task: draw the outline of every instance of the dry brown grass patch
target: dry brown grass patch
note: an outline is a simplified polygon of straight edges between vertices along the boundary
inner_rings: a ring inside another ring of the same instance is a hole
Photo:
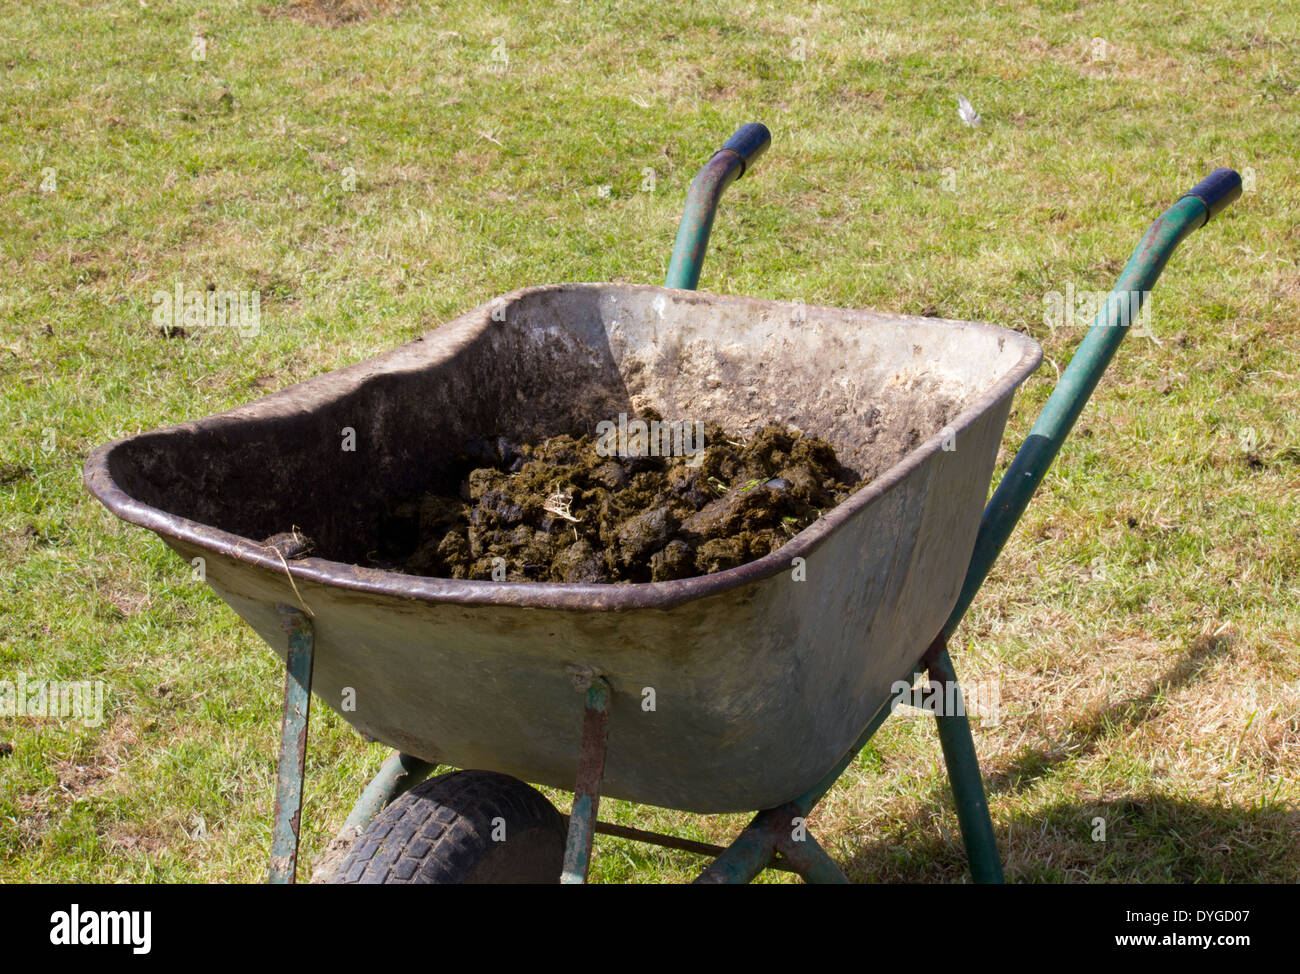
[[[269,16],[284,16],[309,25],[335,28],[363,22],[375,16],[391,13],[399,7],[397,0],[286,0],[288,2],[261,8],[261,12]]]

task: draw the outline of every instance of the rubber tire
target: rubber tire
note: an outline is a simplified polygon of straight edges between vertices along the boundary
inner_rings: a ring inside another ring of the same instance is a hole
[[[513,777],[489,771],[467,770],[442,775],[422,783],[386,807],[354,844],[331,881],[342,884],[418,883],[422,884],[559,883],[567,835],[566,820],[541,793]],[[504,823],[506,839],[495,842],[491,835]]]

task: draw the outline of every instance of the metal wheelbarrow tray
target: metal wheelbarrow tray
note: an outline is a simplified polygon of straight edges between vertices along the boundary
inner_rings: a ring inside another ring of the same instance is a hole
[[[985,326],[816,308],[642,286],[566,285],[520,290],[378,358],[311,380],[229,413],[123,442],[102,455],[88,482],[121,517],[154,530],[187,560],[204,557],[208,583],[272,645],[286,649],[276,605],[303,605],[314,626],[314,691],[337,710],[348,686],[355,691],[356,711],[340,711],[361,733],[428,761],[499,770],[531,782],[569,787],[577,769],[581,711],[570,668],[603,676],[614,690],[603,794],[700,813],[750,810],[779,804],[805,791],[847,748],[947,617],[962,583],[1013,391],[1041,359],[1037,345],[1016,333]],[[475,436],[501,434],[519,443],[594,430],[598,422],[638,411],[635,404],[652,405],[667,418],[701,419],[735,431],[778,416],[831,442],[845,464],[873,481],[768,557],[717,574],[656,584],[562,584],[421,578],[310,557],[287,564],[260,541],[295,524],[323,550],[361,561],[379,528],[375,516],[425,487],[431,471]],[[343,429],[355,429],[355,453],[341,450]],[[643,689],[654,691],[655,711],[642,710]]]
[[[398,749],[358,826],[436,764],[485,769],[576,791],[565,878],[585,877],[599,794],[700,813],[811,806],[888,712],[898,679],[949,665],[941,640],[957,621],[1054,454],[1036,468],[980,554],[981,513],[1015,389],[1042,359],[1036,342],[990,325],[702,294],[693,290],[720,191],[766,147],[767,131],[750,125],[718,153],[696,180],[666,287],[567,283],[514,291],[384,355],[313,379],[226,413],[104,446],[86,462],[86,486],[118,516],[156,532],[186,560],[203,558],[207,582],[283,657],[289,669],[272,878],[292,877],[310,690],[367,737]],[[776,420],[824,438],[867,485],[767,557],[713,575],[645,584],[563,584],[426,578],[362,567],[387,509],[431,486],[443,463],[474,437],[501,435],[520,442],[594,431],[597,424],[649,406],[670,420],[711,422],[744,433]],[[943,740],[955,787],[978,806],[963,813],[963,830],[988,822],[965,717]],[[781,856],[810,878],[832,876],[826,863],[763,833],[764,851],[738,871],[745,878]],[[264,540],[293,526],[314,540],[317,553],[288,560]],[[713,866],[713,878],[727,878],[735,846]],[[985,854],[976,878],[996,877]]]

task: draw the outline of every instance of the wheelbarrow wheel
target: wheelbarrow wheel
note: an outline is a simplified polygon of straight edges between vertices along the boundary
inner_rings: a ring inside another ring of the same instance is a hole
[[[564,818],[539,791],[512,777],[490,771],[468,770],[446,774],[422,783],[385,808],[355,843],[334,875],[334,882],[352,884],[416,883],[420,884],[503,883],[557,883],[561,875],[567,831]]]

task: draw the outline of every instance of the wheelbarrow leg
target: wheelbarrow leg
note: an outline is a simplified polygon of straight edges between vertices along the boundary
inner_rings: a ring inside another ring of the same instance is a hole
[[[436,764],[396,750],[384,763],[377,774],[366,787],[354,806],[339,834],[340,839],[354,839],[360,836],[383,809],[399,797],[426,779],[437,768]]]
[[[295,607],[278,606],[283,616],[282,626],[289,634],[281,739],[277,768],[276,801],[268,882],[274,884],[290,884],[295,882],[301,808],[302,804],[313,663],[313,627],[307,616]]]
[[[608,725],[609,683],[596,675],[587,687],[582,737],[574,799],[568,830],[561,882],[565,884],[585,884],[589,869],[598,809],[600,786],[604,771]]]
[[[941,635],[932,646],[927,655],[930,678],[941,685],[943,702],[958,701],[957,713],[946,713],[946,707],[941,707],[937,720],[940,739],[949,778],[953,790],[959,823],[968,857],[972,878],[977,883],[1003,883],[1004,877],[969,723],[962,701],[961,692],[946,646],[946,639]]]
[[[785,861],[809,884],[849,884],[849,879],[836,862],[827,854],[800,819],[799,838],[786,831],[778,840],[775,847]]]

